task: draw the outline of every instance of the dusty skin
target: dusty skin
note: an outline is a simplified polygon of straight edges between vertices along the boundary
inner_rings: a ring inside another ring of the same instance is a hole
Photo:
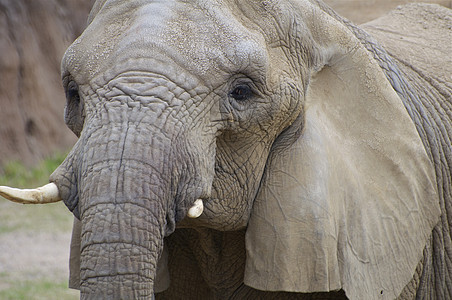
[[[54,274],[56,278],[66,276],[67,272],[66,268],[68,256],[68,248],[69,238],[67,234],[62,233],[55,235],[40,234],[31,236],[27,234],[13,236],[8,234],[0,235],[0,266],[0,270],[6,269],[16,273],[18,278],[23,277],[19,274],[25,274],[28,266],[33,265],[41,266],[40,270],[35,269],[30,272],[37,274]],[[20,260],[14,259],[17,256],[25,258]],[[15,261],[20,261],[20,264],[16,264]],[[41,255],[46,252],[49,255]],[[0,283],[0,289],[2,288]]]

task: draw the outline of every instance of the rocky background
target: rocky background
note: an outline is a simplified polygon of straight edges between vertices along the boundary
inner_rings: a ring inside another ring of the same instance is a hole
[[[66,48],[83,30],[93,0],[0,0],[0,168],[6,162],[12,160],[20,160],[28,166],[57,151],[67,151],[75,141],[75,136],[66,127],[63,120],[63,113],[65,101],[60,78],[60,60]],[[412,0],[325,0],[338,12],[358,24],[375,18],[400,4],[414,1]],[[432,2],[451,7],[451,0],[427,0],[423,2]]]
[[[89,0],[0,0],[0,166],[10,160],[21,160],[27,165],[33,164],[56,151],[64,151],[70,148],[76,140],[75,136],[64,124],[63,115],[65,100],[60,77],[60,61],[66,49],[83,30],[86,23],[86,19],[93,1]]]

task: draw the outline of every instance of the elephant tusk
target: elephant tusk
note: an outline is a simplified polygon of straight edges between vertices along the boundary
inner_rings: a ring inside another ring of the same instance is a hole
[[[25,204],[41,204],[57,202],[62,200],[59,194],[59,190],[55,183],[50,183],[35,189],[21,189],[13,188],[5,186],[0,186],[0,195],[9,200],[15,202]]]
[[[202,214],[203,210],[203,202],[201,199],[197,199],[194,203],[194,204],[188,211],[188,217],[191,218],[197,218]]]

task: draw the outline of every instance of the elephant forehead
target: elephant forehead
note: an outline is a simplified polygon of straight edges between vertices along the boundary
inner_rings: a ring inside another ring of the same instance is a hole
[[[136,5],[108,5],[108,0],[84,33],[67,51],[64,64],[68,65],[70,69],[83,68],[83,78],[96,76],[113,66],[122,65],[128,68],[136,67],[143,70],[160,73],[160,69],[155,71],[156,61],[162,62],[177,66],[182,70],[198,77],[205,82],[211,82],[214,77],[220,81],[231,72],[264,72],[267,65],[267,56],[264,39],[260,34],[247,28],[240,20],[242,14],[238,8],[222,3],[216,5],[214,0],[204,5],[195,1],[188,3],[173,1],[154,2],[150,1],[136,1]],[[140,61],[139,67],[135,62]]]
[[[245,27],[239,17],[243,14],[237,7],[233,7],[226,5],[214,5],[210,2],[208,7],[197,7],[193,6],[188,9],[183,5],[178,6],[167,27],[165,28],[164,39],[165,44],[173,46],[175,51],[180,55],[187,59],[190,69],[194,69],[199,74],[210,73],[214,70],[225,71],[231,71],[231,68],[245,68],[249,65],[253,65],[258,67],[262,67],[266,65],[266,52],[264,46],[265,44],[261,36]]]

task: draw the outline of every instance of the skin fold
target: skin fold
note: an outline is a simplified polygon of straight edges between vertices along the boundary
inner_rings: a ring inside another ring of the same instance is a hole
[[[387,38],[380,24],[391,24],[392,18],[359,28],[342,18],[320,1],[132,1],[98,0],[93,6],[85,32],[69,47],[62,61],[62,76],[67,98],[65,117],[67,125],[80,139],[50,179],[58,188],[61,198],[75,216],[71,250],[71,287],[79,289],[84,299],[159,299],[377,299],[410,298],[445,299],[451,296],[451,149],[452,117],[450,64],[445,55],[435,55],[429,64],[413,57],[429,56],[429,47],[446,54],[448,45],[427,43],[421,51],[398,51],[396,39]],[[431,5],[414,5],[394,17],[400,19],[418,14],[452,19],[449,9]],[[198,219],[185,217],[196,199],[203,199],[204,211]],[[433,62],[449,70],[442,73],[429,70]],[[417,35],[428,37],[433,31],[426,29]],[[433,34],[446,34],[440,25]]]

